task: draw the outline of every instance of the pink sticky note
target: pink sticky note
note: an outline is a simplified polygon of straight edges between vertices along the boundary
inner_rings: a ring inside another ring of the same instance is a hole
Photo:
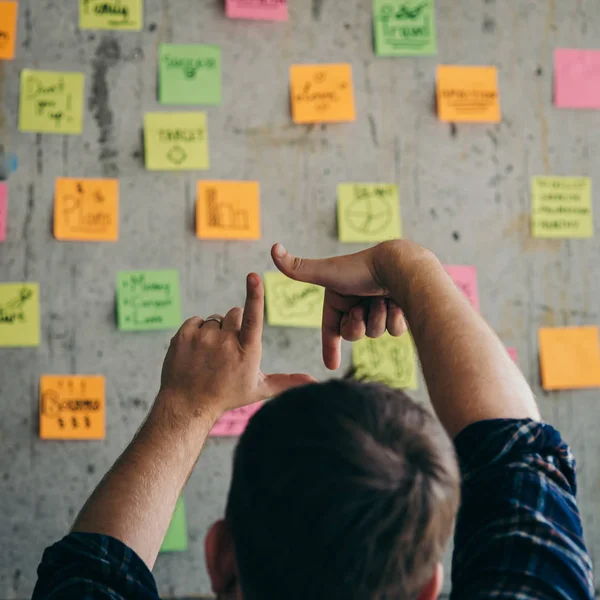
[[[210,433],[211,436],[221,437],[228,436],[239,436],[244,432],[249,420],[261,407],[263,403],[257,403],[248,406],[233,410],[223,415],[214,425]]]
[[[6,237],[7,209],[8,187],[5,182],[0,182],[0,242],[5,241]]]
[[[267,20],[272,21],[284,21],[288,20],[288,11],[287,0],[226,0],[226,13],[229,18],[237,19]]]
[[[464,293],[466,297],[478,313],[480,309],[477,282],[477,275],[476,268],[472,266],[467,266],[447,265],[444,267],[459,289]]]
[[[507,347],[507,350],[510,356],[515,363],[518,364],[518,357],[516,348],[512,347]]]
[[[600,109],[600,50],[556,49],[554,56],[555,103],[558,108]]]

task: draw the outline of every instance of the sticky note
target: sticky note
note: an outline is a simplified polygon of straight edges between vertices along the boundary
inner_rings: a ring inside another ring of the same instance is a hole
[[[246,181],[199,181],[197,185],[197,209],[196,213],[197,229],[197,237],[203,239],[224,239],[257,240],[261,238],[260,212],[260,187],[258,182]]]
[[[347,183],[338,185],[338,221],[339,239],[343,242],[376,242],[402,238],[399,198],[397,186],[392,184],[369,184]]]
[[[143,0],[80,0],[79,25],[80,29],[126,30],[133,30],[138,31],[142,29],[143,19]]]
[[[179,328],[182,321],[181,317],[179,277],[178,270],[148,270],[146,271],[123,271],[118,274],[117,283],[117,308],[119,329],[126,331],[162,330]]]
[[[215,423],[210,433],[210,436],[217,437],[240,436],[244,431],[251,417],[263,406],[260,402],[248,406],[242,407],[226,413]]]
[[[512,347],[508,347],[507,350],[509,355],[513,361],[517,364],[518,364],[518,356],[516,348]]]
[[[19,129],[22,131],[65,134],[80,134],[82,130],[84,75],[80,73],[52,72],[23,69],[21,75]]]
[[[17,2],[11,1],[0,1],[0,59],[14,59],[18,10],[18,6]]]
[[[288,11],[287,0],[226,0],[226,16],[233,19],[246,19],[276,21],[286,21],[288,18]]]
[[[101,376],[45,375],[40,378],[40,438],[48,440],[99,440],[105,438],[105,378]]]
[[[204,170],[209,168],[208,137],[206,118],[206,114],[202,112],[179,112],[163,113],[146,113],[145,118],[145,149],[146,167],[150,170]]]
[[[539,330],[539,346],[542,382],[543,388],[547,390],[572,389],[600,387],[600,345],[597,327],[567,327],[565,328],[545,328]]]
[[[435,55],[437,50],[434,0],[373,0],[373,11],[375,50],[378,56],[404,56]]]
[[[445,265],[444,268],[453,280],[457,287],[461,290],[477,312],[480,312],[480,307],[477,280],[477,273],[476,268],[472,266],[454,265]]]
[[[352,68],[350,64],[324,64],[320,65],[292,65],[290,69],[291,89],[291,98],[293,119],[297,124],[354,121],[356,117],[352,76]]]
[[[324,298],[324,291],[322,287],[292,280],[279,272],[266,272],[264,275],[265,295],[268,324],[274,326],[306,327],[311,328],[320,328],[322,321],[322,310]]]
[[[353,365],[356,371],[356,378],[384,383],[391,387],[416,390],[418,386],[417,379],[417,366],[415,355],[414,343],[409,332],[399,337],[393,337],[387,332],[381,337],[376,339],[364,338],[357,342],[353,343],[352,349]]]
[[[182,496],[177,502],[171,522],[161,547],[160,552],[169,552],[186,551],[188,547],[188,543],[185,505]]]
[[[501,122],[501,117],[498,86],[498,75],[496,67],[454,66],[439,65],[437,69],[437,99],[439,120],[447,122]]]
[[[554,79],[555,103],[558,108],[590,109],[600,109],[600,51],[596,50],[562,49],[556,49],[554,53]]]
[[[0,283],[0,347],[21,347],[38,346],[40,342],[40,318],[39,287],[38,283]]]
[[[118,179],[89,179],[57,178],[55,186],[54,211],[54,235],[59,240],[90,241],[118,241],[119,187]]]
[[[216,105],[221,104],[221,50],[218,46],[204,45],[161,44],[159,58],[159,100],[162,104],[193,105],[201,104]]]
[[[0,182],[0,242],[4,242],[6,238],[6,234],[8,213],[8,185],[4,182]]]
[[[592,184],[590,178],[582,177],[544,177],[532,177],[532,236],[540,238],[591,238],[594,233],[594,227],[592,209]]]

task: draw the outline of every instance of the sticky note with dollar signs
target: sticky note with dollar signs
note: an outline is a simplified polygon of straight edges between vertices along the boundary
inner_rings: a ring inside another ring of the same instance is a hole
[[[227,17],[234,19],[245,19],[275,21],[284,21],[288,19],[288,9],[287,0],[226,0],[226,11]]]
[[[444,268],[459,289],[465,296],[475,309],[478,312],[480,312],[480,306],[478,290],[477,275],[477,271],[474,266],[462,265],[445,265]]]
[[[168,112],[146,113],[144,123],[145,151],[146,166],[148,170],[204,170],[209,168],[208,139],[206,116],[205,112]]]
[[[18,10],[18,4],[14,1],[0,1],[0,59],[9,60],[14,58],[16,41],[16,37]]]
[[[6,238],[7,223],[8,215],[8,186],[6,182],[0,182],[0,242],[4,242]]]
[[[161,547],[160,552],[181,552],[188,550],[188,540],[185,505],[183,497],[180,497],[177,503],[168,529]]]
[[[267,320],[269,325],[278,326],[321,328],[324,296],[324,291],[322,287],[292,280],[279,272],[272,271],[264,273],[265,296],[266,302]]]
[[[143,0],[80,0],[79,21],[80,29],[125,30],[138,31],[142,29],[143,19]]]
[[[353,364],[357,378],[384,383],[391,387],[405,389],[416,390],[418,386],[417,365],[413,340],[408,332],[399,337],[393,337],[387,332],[381,337],[376,339],[364,338],[353,344],[352,350]]]
[[[40,345],[40,310],[39,287],[38,283],[1,283],[0,288],[0,347],[34,347]]]
[[[368,243],[402,238],[402,233],[398,189],[396,185],[390,184],[376,184],[347,183],[338,185],[338,221],[339,239],[343,242],[360,242]]]
[[[216,437],[240,436],[244,431],[249,421],[256,412],[262,407],[262,403],[259,402],[227,412],[217,420],[210,433],[211,436]]]
[[[104,376],[80,375],[43,375],[40,380],[40,438],[48,440],[100,440],[105,438],[105,380]]]

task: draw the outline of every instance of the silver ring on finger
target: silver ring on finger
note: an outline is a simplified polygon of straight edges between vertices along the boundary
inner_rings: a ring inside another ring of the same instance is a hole
[[[219,327],[222,327],[223,319],[219,317],[212,316],[207,318],[206,318],[201,326],[207,323],[211,322],[215,322],[219,324]]]

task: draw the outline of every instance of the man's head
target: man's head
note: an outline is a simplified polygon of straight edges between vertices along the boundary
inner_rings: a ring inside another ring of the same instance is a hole
[[[265,405],[250,422],[236,449],[232,482],[224,521],[215,524],[207,539],[207,561],[214,589],[220,596],[253,600],[284,598],[288,600],[370,600],[436,598],[441,580],[440,558],[450,536],[459,500],[459,475],[452,444],[435,418],[400,392],[380,385],[343,381],[334,381],[291,390]]]

